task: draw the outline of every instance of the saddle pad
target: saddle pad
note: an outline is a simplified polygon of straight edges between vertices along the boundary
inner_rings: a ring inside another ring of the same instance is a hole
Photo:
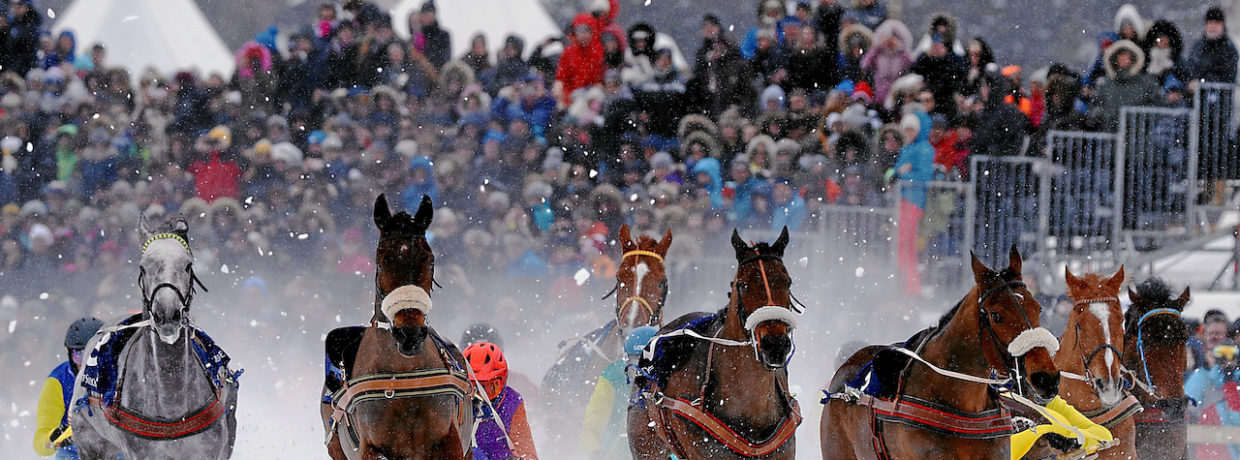
[[[928,328],[916,333],[902,344],[895,344],[876,353],[873,358],[862,367],[854,377],[847,382],[846,386],[851,388],[858,389],[871,396],[882,399],[890,399],[898,393],[901,380],[911,358],[906,355],[895,350],[898,347],[914,350],[921,346],[922,342],[932,335],[934,328]]]
[[[707,335],[710,328],[724,316],[718,313],[692,313],[681,318],[661,331],[652,342],[653,350],[649,353],[644,353],[638,365],[642,371],[634,383],[640,387],[647,389],[652,382],[659,388],[664,388],[673,371],[682,366],[691,355],[698,340],[687,336],[680,336],[661,338],[659,337],[678,330],[688,329],[702,335]]]
[[[104,406],[111,406],[115,399],[120,375],[120,357],[125,347],[141,328],[131,327],[103,333],[85,361],[82,370],[83,376],[83,386],[87,394],[75,402],[75,407],[81,407],[87,404],[89,398],[97,398]],[[199,362],[210,377],[213,391],[219,393],[226,381],[235,385],[243,370],[234,372],[229,369],[230,357],[204,332],[196,328],[191,328],[193,336],[190,345]],[[136,314],[118,323],[119,327],[129,326],[142,320],[142,314]]]

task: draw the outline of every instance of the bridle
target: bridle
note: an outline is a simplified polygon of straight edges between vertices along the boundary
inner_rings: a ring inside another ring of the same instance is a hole
[[[1031,334],[1042,334],[1054,338],[1046,329],[1033,326],[1031,319],[1025,311],[1022,304],[1023,297],[1016,293],[1014,289],[1026,287],[1025,283],[1016,278],[1001,283],[982,292],[978,295],[979,335],[985,330],[991,345],[1002,362],[1002,366],[996,366],[992,361],[991,367],[997,370],[1007,368],[1013,375],[1003,377],[1011,382],[1015,393],[1024,397],[1021,372],[1024,366],[1024,355],[1033,348],[1017,352],[1014,347],[1027,333],[1032,338],[1036,338]],[[998,314],[990,312],[985,306],[986,301],[996,294],[1008,294],[1016,303],[1027,328],[1004,347],[993,326],[992,318],[999,318]],[[1055,350],[1059,344],[1055,339]],[[1009,360],[1013,365],[1008,367]]]
[[[753,349],[756,359],[769,367],[777,368],[786,366],[795,353],[795,341],[792,342],[792,347],[783,363],[777,363],[773,365],[762,360],[759,352],[758,341],[754,335],[758,325],[768,321],[782,322],[788,326],[789,336],[796,325],[796,316],[804,312],[804,305],[797,301],[790,295],[795,301],[786,306],[777,305],[773,298],[772,290],[767,275],[765,267],[765,261],[770,261],[782,263],[782,258],[771,254],[762,254],[759,249],[755,246],[754,255],[748,256],[738,262],[738,268],[732,284],[732,296],[737,307],[737,314],[748,336],[748,342]],[[752,262],[758,263],[766,297],[764,305],[751,312],[746,312],[741,304],[739,275],[741,267]]]
[[[426,242],[425,236],[410,232],[412,234],[406,235],[404,231],[392,236],[381,237],[379,241],[380,245],[385,242],[395,241],[402,242],[409,241],[415,243],[419,240]],[[376,303],[376,316],[372,321],[379,329],[392,329],[393,325],[393,319],[386,316],[382,311],[377,308],[382,299],[377,297]],[[383,291],[379,281],[378,272],[384,271],[383,266],[376,259],[376,275],[374,280],[376,292],[376,297]],[[432,288],[439,285],[434,276],[435,263],[432,256],[429,268],[431,274]],[[413,271],[416,267],[414,263],[410,263],[409,271]],[[431,292],[430,289],[425,290],[428,296]]]
[[[189,311],[195,291],[195,285],[199,287],[205,292],[209,292],[194,272],[192,263],[193,255],[188,243],[183,236],[172,233],[161,233],[152,236],[145,241],[141,247],[140,255],[144,253],[152,243],[159,240],[170,239],[180,244],[190,256],[191,262],[186,268],[190,278],[187,286],[183,288],[168,282],[159,283],[148,291],[146,287],[145,278],[146,273],[145,268],[140,266],[138,284],[143,297],[143,309],[153,315],[153,306],[156,294],[162,289],[170,289],[177,295],[183,314]],[[189,323],[188,315],[182,314],[181,319],[182,328]],[[153,320],[149,327],[156,327]]]
[[[1137,334],[1136,348],[1141,362],[1144,380],[1137,382],[1143,389],[1148,392],[1151,397],[1157,397],[1156,388],[1152,380],[1144,350],[1144,344],[1142,326],[1144,321],[1154,316],[1169,315],[1179,318],[1183,315],[1179,310],[1164,307],[1150,310],[1143,314],[1138,320],[1136,324]]]
[[[1123,363],[1123,354],[1115,345],[1104,343],[1099,345],[1087,354],[1083,354],[1081,358],[1084,371],[1084,375],[1066,371],[1060,370],[1061,377],[1084,382],[1088,386],[1097,394],[1103,390],[1096,384],[1098,380],[1091,370],[1092,360],[1099,354],[1108,350],[1114,353],[1118,362]],[[1074,300],[1074,308],[1097,303],[1118,303],[1119,299],[1113,296]],[[1121,364],[1120,369],[1121,389],[1126,391],[1131,389],[1135,383],[1127,377],[1126,369]],[[1078,322],[1076,326],[1079,347],[1079,341],[1081,326]]]
[[[665,303],[668,292],[667,280],[665,279],[659,283],[661,291],[657,306],[651,304],[646,298],[636,295],[630,296],[622,301],[617,303],[616,314],[617,319],[623,318],[626,311],[635,303],[640,305],[649,313],[647,325],[658,325],[661,321],[661,317],[662,309]],[[656,252],[645,250],[632,250],[624,253],[621,258],[621,265],[626,258],[644,256],[653,258],[658,261],[661,266],[665,264],[663,256]],[[616,293],[621,283],[617,280],[616,286],[608,293],[601,298],[607,299]]]

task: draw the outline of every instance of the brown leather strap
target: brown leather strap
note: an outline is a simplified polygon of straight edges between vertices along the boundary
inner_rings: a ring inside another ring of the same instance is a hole
[[[126,431],[145,438],[154,439],[175,439],[195,434],[211,426],[227,409],[221,399],[221,395],[217,393],[213,401],[201,410],[177,422],[163,422],[149,419],[121,409],[118,404],[105,405],[97,398],[92,397],[88,399],[90,404],[99,409],[112,424]]]
[[[1091,419],[1095,423],[1104,427],[1110,429],[1138,413],[1144,410],[1134,395],[1128,395],[1124,400],[1110,408],[1101,408],[1097,410],[1083,412],[1082,414]]]
[[[376,374],[356,379],[349,383],[333,397],[331,420],[334,424],[351,411],[351,403],[361,395],[382,392],[386,399],[400,399],[419,396],[430,396],[442,394],[459,394],[463,399],[471,395],[471,387],[465,378],[444,369],[440,369],[433,372],[402,374],[390,374],[390,378],[384,378],[384,374]],[[412,394],[400,394],[418,390],[429,390],[422,393]]]
[[[792,409],[769,439],[763,442],[752,442],[730,428],[722,421],[688,402],[678,398],[664,397],[658,406],[681,416],[693,423],[705,431],[712,437],[737,454],[753,457],[768,455],[778,449],[791,439],[802,420],[799,405],[793,399]],[[663,435],[665,442],[675,447],[674,441],[667,439],[667,435]]]
[[[947,408],[934,407],[929,403],[906,396],[892,400],[877,398],[867,394],[860,394],[858,404],[870,407],[878,420],[899,423],[940,432],[955,437],[978,439],[989,439],[1011,435],[1014,429],[1010,415],[1006,410],[997,410],[974,414],[949,412]]]

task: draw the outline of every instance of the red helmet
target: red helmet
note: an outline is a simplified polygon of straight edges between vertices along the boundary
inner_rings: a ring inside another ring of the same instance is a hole
[[[505,387],[508,376],[508,366],[500,348],[490,342],[478,342],[467,347],[464,352],[464,356],[468,362],[474,374],[475,379],[482,384],[488,393],[488,397],[492,399],[498,396],[499,391]],[[493,388],[487,383],[499,383]]]

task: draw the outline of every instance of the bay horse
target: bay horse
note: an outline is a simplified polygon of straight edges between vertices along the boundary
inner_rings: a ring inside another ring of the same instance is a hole
[[[588,401],[597,382],[597,378],[607,365],[624,356],[622,348],[624,338],[636,327],[648,325],[657,327],[662,324],[662,313],[668,290],[668,281],[664,259],[672,242],[672,234],[669,229],[660,241],[644,235],[632,238],[627,224],[622,224],[617,237],[621,252],[616,274],[616,286],[604,298],[615,296],[614,318],[586,335],[562,342],[559,356],[542,380],[543,393],[552,397],[544,397],[545,420],[552,428],[548,431],[568,443],[576,443],[576,434],[585,415],[585,404],[564,404],[565,401]]]
[[[1185,347],[1189,338],[1189,331],[1181,319],[1182,313],[1190,298],[1190,292],[1187,286],[1177,299],[1168,285],[1161,278],[1151,278],[1128,290],[1131,303],[1125,315],[1125,347],[1124,366],[1134,374],[1135,385],[1133,391],[1145,410],[1135,416],[1135,444],[1138,457],[1145,459],[1187,459],[1187,437],[1186,410],[1189,400],[1184,391],[1184,372],[1187,362]]]
[[[1060,373],[1060,397],[1094,422],[1108,429],[1117,443],[1098,452],[1098,458],[1127,459],[1136,455],[1134,414],[1141,410],[1141,404],[1126,390],[1132,385],[1123,372],[1122,360],[1125,352],[1123,321],[1123,310],[1118,297],[1124,282],[1123,266],[1110,278],[1091,273],[1078,277],[1065,267],[1067,295],[1074,303],[1065,331],[1060,338],[1060,350],[1054,358]]]
[[[971,266],[976,284],[963,299],[940,320],[938,326],[920,332],[901,347],[869,346],[852,355],[839,369],[827,388],[820,428],[821,447],[823,459],[915,458],[1010,459],[1010,436],[1014,431],[1011,418],[1001,405],[996,387],[1013,386],[1014,393],[1022,394],[1040,405],[1050,401],[1058,392],[1059,374],[1052,357],[1059,344],[1053,335],[1039,325],[1040,306],[1021,280],[1022,260],[1014,245],[1010,251],[1008,268],[993,271],[972,254]],[[869,376],[867,381],[856,384],[858,376]]]
[[[144,459],[177,459],[181,458],[228,459],[236,439],[236,409],[239,372],[228,370],[229,358],[214,342],[191,322],[189,314],[197,287],[203,287],[194,272],[186,221],[179,218],[167,221],[156,231],[151,230],[144,215],[139,226],[144,243],[140,252],[138,284],[142,297],[142,312],[98,331],[85,348],[89,354],[75,380],[70,417],[73,438],[81,459],[139,458]]]
[[[426,195],[413,216],[403,211],[392,215],[384,195],[379,195],[375,202],[374,221],[381,236],[376,251],[375,298],[373,314],[368,326],[339,328],[330,332],[327,339],[327,374],[321,408],[329,452],[333,459],[470,459],[474,418],[474,388],[468,380],[464,357],[454,345],[439,336],[427,323],[431,307],[429,295],[434,283],[434,256],[426,238],[426,231],[433,218],[433,205]]]
[[[636,460],[757,458],[790,459],[795,457],[795,431],[801,420],[799,406],[789,390],[786,367],[794,351],[792,331],[796,327],[790,276],[782,260],[789,238],[786,226],[775,242],[748,245],[734,229],[731,240],[737,261],[737,271],[732,281],[728,305],[716,314],[693,313],[680,317],[661,330],[647,347],[640,364],[640,377],[635,380],[627,418],[630,450]]]

